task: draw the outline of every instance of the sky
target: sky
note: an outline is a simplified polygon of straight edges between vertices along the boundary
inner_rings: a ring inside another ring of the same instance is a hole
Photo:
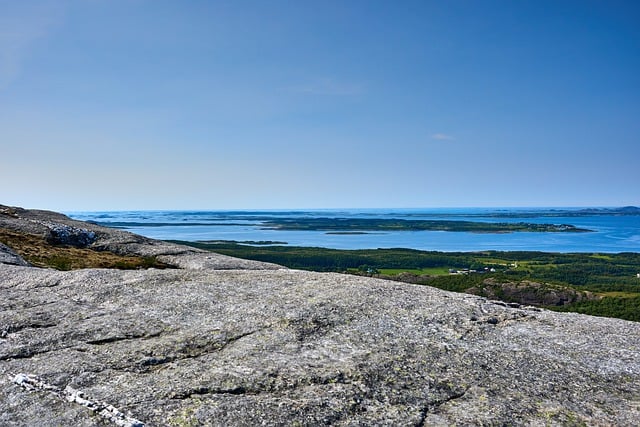
[[[393,208],[445,207],[604,206],[640,205],[640,1],[498,0],[385,0],[249,1],[79,0],[31,1],[0,0],[0,204],[54,210]]]

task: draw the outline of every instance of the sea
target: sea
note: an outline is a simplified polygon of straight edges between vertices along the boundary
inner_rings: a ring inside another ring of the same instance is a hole
[[[536,251],[569,253],[580,252],[585,253],[600,252],[605,253],[640,252],[640,213],[623,215],[612,211],[594,209],[594,214],[578,208],[467,208],[430,209],[361,209],[289,210],[139,211],[65,212],[72,218],[118,228],[155,239],[193,241],[231,241],[254,245],[263,244],[350,249],[403,248],[445,252],[497,250],[502,251]],[[364,234],[334,234],[323,231],[282,230],[265,227],[264,221],[301,218],[374,218],[420,220],[452,220],[486,222],[513,222],[567,224],[591,230],[591,232],[532,232],[488,233],[445,231],[396,231],[368,232]]]

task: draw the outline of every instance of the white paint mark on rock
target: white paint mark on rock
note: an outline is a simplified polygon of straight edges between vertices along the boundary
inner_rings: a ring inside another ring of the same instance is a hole
[[[144,427],[145,424],[141,421],[126,415],[113,406],[104,402],[97,401],[93,401],[85,396],[83,392],[68,386],[63,390],[58,387],[47,383],[38,378],[37,376],[20,373],[12,377],[13,382],[30,391],[47,391],[55,395],[72,403],[76,403],[85,407],[120,427]]]

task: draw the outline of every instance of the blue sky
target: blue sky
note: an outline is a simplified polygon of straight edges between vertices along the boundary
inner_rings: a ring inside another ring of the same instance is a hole
[[[0,182],[0,204],[59,210],[323,208],[505,206],[640,206],[640,1],[374,1],[246,1],[158,1],[134,0],[22,1],[0,0]]]

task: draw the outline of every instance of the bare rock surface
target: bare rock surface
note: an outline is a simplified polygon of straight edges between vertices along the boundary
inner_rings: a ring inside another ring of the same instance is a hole
[[[0,244],[0,264],[11,264],[16,265],[29,266],[29,263],[12,250],[11,248],[1,243]]]
[[[636,426],[640,417],[640,324],[627,321],[512,307],[475,296],[451,293],[427,287],[361,277],[283,269],[273,265],[244,261],[147,239],[121,231],[79,223],[53,213],[25,211],[15,216],[0,213],[0,225],[23,231],[20,221],[33,232],[47,233],[46,221],[96,233],[90,247],[106,247],[127,253],[159,255],[180,269],[132,270],[84,269],[64,272],[15,264],[0,255],[0,426],[117,425],[127,426],[330,425],[607,425]]]

